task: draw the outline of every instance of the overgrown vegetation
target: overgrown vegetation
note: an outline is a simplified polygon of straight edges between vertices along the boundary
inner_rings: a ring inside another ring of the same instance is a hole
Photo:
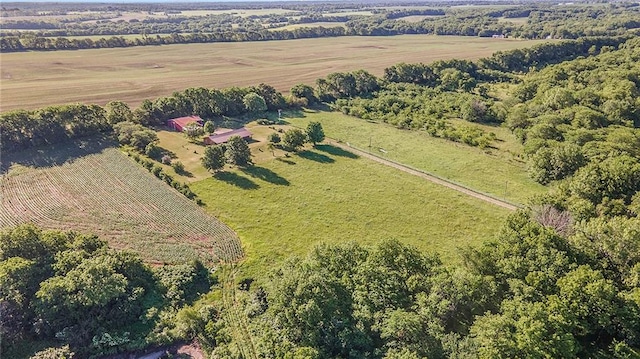
[[[535,355],[559,358],[587,357],[620,358],[637,356],[640,307],[637,276],[640,223],[637,218],[619,217],[608,223],[601,218],[575,225],[575,234],[564,236],[545,224],[537,222],[529,212],[521,212],[510,217],[497,238],[466,254],[466,267],[443,266],[436,256],[424,254],[393,241],[385,242],[372,249],[353,244],[317,247],[305,257],[292,259],[274,271],[267,284],[246,294],[246,306],[261,356],[284,357],[285,353],[305,353],[314,358],[380,357],[389,358],[449,358],[454,357],[499,358],[528,357]],[[618,246],[635,249],[630,256],[617,251]]]
[[[1,349],[8,358],[18,354],[11,351],[14,345],[22,341],[55,341],[61,346],[67,345],[66,349],[57,350],[55,357],[68,357],[71,352],[80,357],[104,355],[145,348],[151,345],[166,344],[182,337],[180,333],[166,329],[167,323],[173,321],[180,307],[191,303],[202,294],[208,292],[215,281],[209,270],[199,262],[168,267],[150,268],[134,253],[109,249],[106,242],[95,236],[79,234],[75,232],[43,231],[32,225],[23,225],[0,232],[0,305],[3,314],[0,318]],[[54,357],[50,349],[48,356],[41,352],[42,357]]]

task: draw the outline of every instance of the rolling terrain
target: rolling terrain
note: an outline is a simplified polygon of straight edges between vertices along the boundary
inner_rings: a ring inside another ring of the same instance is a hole
[[[70,51],[9,53],[2,55],[2,79],[1,112],[16,109],[33,109],[50,105],[76,102],[104,104],[113,100],[124,101],[135,107],[143,100],[169,95],[174,91],[192,87],[222,88],[266,83],[281,91],[287,91],[294,85],[300,83],[313,84],[316,79],[333,72],[363,69],[380,76],[386,67],[401,62],[413,63],[420,62],[428,63],[440,59],[478,59],[499,51],[533,46],[544,40],[532,41],[470,37],[418,35],[404,35],[389,37],[348,37],[259,42],[192,44]]]

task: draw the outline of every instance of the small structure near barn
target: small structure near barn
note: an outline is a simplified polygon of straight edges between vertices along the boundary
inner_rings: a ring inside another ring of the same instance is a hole
[[[198,116],[185,116],[187,117],[182,117],[171,119],[167,121],[167,126],[172,129],[176,131],[183,132],[184,128],[191,124],[196,124],[202,126],[204,123],[203,119]]]
[[[251,134],[246,128],[242,127],[242,128],[237,129],[211,135],[204,138],[203,141],[205,145],[215,145],[224,143],[228,141],[230,137],[234,136],[238,136],[244,139],[251,138]]]

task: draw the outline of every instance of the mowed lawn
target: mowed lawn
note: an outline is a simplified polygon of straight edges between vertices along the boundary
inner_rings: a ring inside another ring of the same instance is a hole
[[[529,41],[510,39],[421,35],[405,35],[385,37],[345,37],[256,42],[190,44],[68,51],[2,53],[0,111],[22,108],[33,109],[50,105],[76,102],[104,104],[113,100],[121,100],[136,106],[143,100],[169,95],[175,91],[191,87],[222,88],[232,86],[247,86],[267,83],[285,92],[298,83],[314,84],[315,80],[332,72],[365,69],[381,77],[385,68],[400,62],[430,62],[441,59],[476,59],[489,56],[494,52],[533,46],[544,41]]]
[[[343,243],[350,240],[369,245],[385,239],[397,239],[425,251],[436,251],[447,263],[460,260],[458,248],[478,244],[494,235],[509,211],[434,184],[417,177],[354,155],[329,145],[321,145],[315,149],[309,148],[289,157],[280,157],[246,169],[233,169],[208,179],[192,183],[191,187],[206,204],[206,209],[237,232],[242,242],[247,258],[243,266],[247,274],[259,277],[269,268],[291,255],[303,255],[317,243]]]
[[[369,150],[369,144],[373,153],[431,173],[479,191],[520,204],[526,203],[531,196],[546,192],[547,188],[530,179],[527,174],[525,163],[512,154],[521,152],[520,145],[512,134],[505,128],[482,126],[485,130],[495,132],[498,138],[497,148],[487,151],[467,145],[429,136],[426,132],[401,130],[389,125],[370,122],[337,112],[307,111],[285,119],[297,127],[305,127],[311,121],[321,122],[326,134],[334,139],[349,143],[363,150]]]

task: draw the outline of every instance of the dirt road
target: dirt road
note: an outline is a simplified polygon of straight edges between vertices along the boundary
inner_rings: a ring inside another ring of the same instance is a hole
[[[432,182],[460,192],[473,197],[490,203],[514,211],[520,208],[515,205],[487,195],[475,191],[429,174],[390,160],[388,160],[365,151],[360,150],[347,144],[331,141],[331,144],[358,155],[411,174],[425,179]]]

